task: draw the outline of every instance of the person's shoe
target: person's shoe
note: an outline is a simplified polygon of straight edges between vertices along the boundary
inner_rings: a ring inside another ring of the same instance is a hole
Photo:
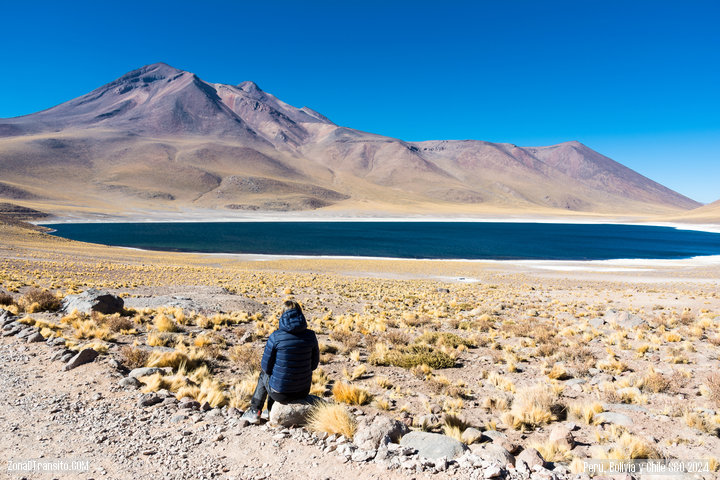
[[[257,409],[250,407],[245,411],[241,417],[241,419],[246,419],[249,423],[254,424],[258,424],[260,420],[261,412]]]
[[[266,409],[264,410],[263,410],[261,415],[260,416],[261,419],[265,420],[269,420],[269,411],[270,410]]]

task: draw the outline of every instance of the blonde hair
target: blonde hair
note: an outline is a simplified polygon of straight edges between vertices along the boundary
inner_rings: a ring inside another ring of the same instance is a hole
[[[296,309],[300,311],[301,311],[301,307],[299,303],[294,300],[290,299],[286,299],[288,300],[285,300],[283,306],[284,304],[283,312]]]

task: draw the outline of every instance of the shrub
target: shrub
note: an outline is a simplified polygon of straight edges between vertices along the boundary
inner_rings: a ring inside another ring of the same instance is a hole
[[[50,292],[46,290],[42,290],[34,288],[31,289],[20,298],[19,305],[28,313],[32,313],[42,311],[55,311],[59,310],[62,304],[60,299]]]
[[[130,318],[122,317],[118,314],[115,314],[110,316],[104,317],[99,323],[108,327],[110,331],[114,332],[127,331],[132,330],[135,326],[134,322]]]
[[[139,368],[144,367],[147,362],[150,355],[149,351],[135,346],[125,345],[120,350],[120,359],[123,365],[130,369]]]
[[[13,296],[7,293],[1,292],[0,293],[0,305],[7,306],[15,304]]]
[[[238,368],[241,374],[244,373],[254,373],[261,370],[260,364],[262,355],[262,351],[258,348],[250,344],[235,345],[229,350],[228,357]]]
[[[153,322],[156,328],[160,332],[175,332],[179,330],[178,325],[170,318],[163,314],[159,314],[161,315],[156,316]]]
[[[318,432],[324,432],[333,435],[342,435],[348,438],[353,438],[357,428],[357,424],[355,420],[345,407],[339,404],[327,403],[319,403],[312,408],[309,416],[308,427],[312,430]]]

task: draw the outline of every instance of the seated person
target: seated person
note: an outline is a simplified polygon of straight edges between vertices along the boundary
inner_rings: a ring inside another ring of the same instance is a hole
[[[255,391],[251,400],[251,405],[242,417],[253,423],[259,422],[263,406],[267,397],[267,408],[269,412],[274,402],[286,403],[307,397],[312,383],[312,372],[317,368],[319,361],[319,345],[314,331],[308,329],[306,320],[298,303],[287,299],[284,303],[284,310],[279,321],[279,328],[270,335],[266,344],[261,364],[261,371]]]

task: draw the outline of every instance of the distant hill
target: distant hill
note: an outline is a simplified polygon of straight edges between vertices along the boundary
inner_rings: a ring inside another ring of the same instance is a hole
[[[675,214],[701,205],[574,141],[546,147],[524,147],[471,140],[409,142],[339,126],[308,107],[294,108],[248,81],[235,86],[205,82],[191,73],[159,63],[137,69],[85,95],[49,109],[26,116],[0,120],[0,199],[17,201],[50,212],[96,212],[117,214],[194,209],[237,211],[289,211],[324,209],[340,212],[449,213],[517,212],[624,214]]]

